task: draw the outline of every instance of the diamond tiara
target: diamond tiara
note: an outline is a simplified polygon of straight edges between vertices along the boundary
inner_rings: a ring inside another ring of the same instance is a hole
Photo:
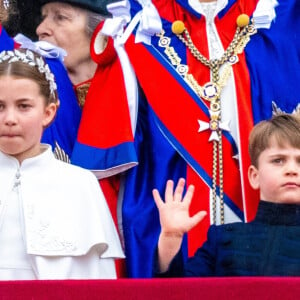
[[[34,53],[30,50],[26,50],[26,52],[22,52],[16,49],[14,50],[6,51],[2,51],[0,54],[0,63],[1,63],[8,60],[8,63],[18,62],[16,61],[22,62],[34,67],[37,67],[40,73],[44,75],[49,84],[51,95],[55,96],[56,91],[57,89],[57,85],[56,85],[53,73],[50,70],[49,66],[44,60],[42,57],[35,57]]]

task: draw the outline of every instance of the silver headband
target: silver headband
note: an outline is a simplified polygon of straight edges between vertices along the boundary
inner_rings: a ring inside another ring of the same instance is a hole
[[[0,54],[0,63],[7,61],[8,61],[8,63],[18,62],[16,61],[22,62],[34,67],[37,67],[40,73],[44,75],[46,79],[49,83],[50,93],[54,96],[57,89],[57,85],[56,85],[53,73],[50,70],[49,66],[44,60],[42,57],[35,57],[33,52],[27,49],[25,53],[16,49],[14,50],[6,51],[2,51]]]
[[[3,5],[6,10],[9,8],[9,3],[10,5],[9,0],[3,0]]]

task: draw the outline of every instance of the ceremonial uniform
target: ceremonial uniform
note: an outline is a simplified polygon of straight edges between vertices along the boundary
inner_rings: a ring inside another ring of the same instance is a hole
[[[258,194],[250,188],[247,178],[247,169],[250,163],[248,156],[248,136],[253,124],[264,118],[270,117],[274,108],[290,112],[297,108],[298,102],[297,88],[300,78],[297,65],[299,52],[299,19],[293,18],[295,11],[299,11],[299,4],[295,1],[280,1],[276,7],[276,1],[260,0],[247,1],[239,0],[224,0],[204,5],[196,1],[153,0],[162,26],[162,30],[154,31],[151,27],[158,19],[149,1],[130,1],[131,21],[139,25],[124,45],[139,83],[139,102],[137,122],[135,132],[135,144],[139,165],[127,172],[124,190],[122,222],[124,235],[128,275],[134,277],[150,277],[152,261],[145,262],[145,257],[151,257],[160,231],[158,213],[152,198],[152,189],[157,187],[162,194],[167,179],[176,180],[180,177],[186,177],[187,183],[196,185],[196,193],[192,203],[191,214],[201,209],[209,212],[209,217],[188,235],[188,247],[184,242],[183,253],[192,255],[205,239],[209,225],[239,221],[250,221],[254,218],[258,203]],[[172,32],[172,23],[177,20],[182,21],[191,39],[191,43],[185,43],[183,34]],[[254,28],[245,24],[237,26],[237,17],[242,14],[246,14],[254,19]],[[237,27],[242,31],[246,28],[245,36],[237,37]],[[211,99],[217,88],[219,102]],[[147,38],[141,43],[141,34]],[[290,57],[288,67],[286,57]],[[135,27],[128,24],[127,29]]]

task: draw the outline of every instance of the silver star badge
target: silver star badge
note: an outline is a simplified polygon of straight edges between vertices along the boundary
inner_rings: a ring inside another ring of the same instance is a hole
[[[209,142],[214,141],[219,141],[218,130],[219,129],[230,132],[230,125],[229,127],[230,121],[225,121],[221,122],[217,120],[213,119],[211,119],[209,123],[204,121],[198,120],[199,127],[198,132],[202,132],[209,129],[212,131],[210,136],[209,138]]]

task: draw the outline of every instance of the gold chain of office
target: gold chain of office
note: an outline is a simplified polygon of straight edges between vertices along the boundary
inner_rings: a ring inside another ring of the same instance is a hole
[[[213,155],[212,178],[212,200],[213,222],[216,225],[217,187],[217,179],[219,179],[220,219],[220,223],[224,224],[225,220],[224,213],[224,189],[223,168],[222,135],[222,130],[227,130],[224,125],[222,129],[221,118],[221,105],[220,96],[223,89],[226,84],[231,72],[232,65],[238,62],[238,54],[242,53],[247,44],[250,40],[250,36],[256,33],[256,29],[248,16],[242,13],[237,19],[237,28],[232,41],[219,59],[208,59],[203,55],[199,51],[194,44],[187,29],[182,21],[175,21],[172,25],[172,31],[187,47],[195,58],[210,69],[212,74],[212,81],[208,82],[201,87],[192,74],[189,73],[188,66],[181,63],[181,59],[176,52],[174,47],[170,47],[171,39],[165,36],[163,31],[157,35],[159,38],[159,46],[165,48],[164,52],[170,61],[176,68],[177,72],[186,80],[198,95],[200,97],[210,102],[210,116],[209,129],[213,132],[210,139],[213,143]],[[221,75],[219,69],[224,66]],[[218,178],[218,168],[219,170],[219,178]],[[199,132],[202,131],[200,126]]]

